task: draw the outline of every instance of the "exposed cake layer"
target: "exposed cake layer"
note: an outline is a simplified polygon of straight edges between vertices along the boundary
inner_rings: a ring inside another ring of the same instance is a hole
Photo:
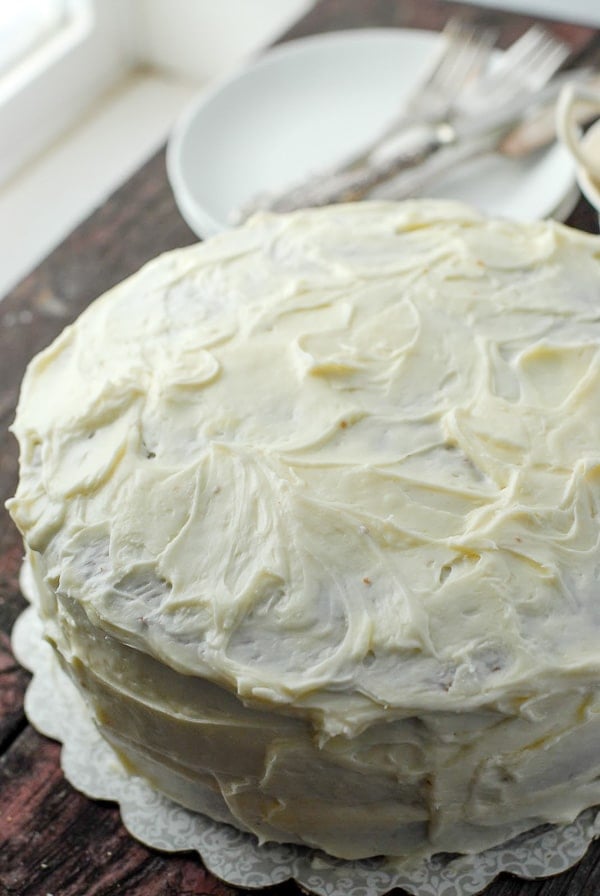
[[[158,259],[98,301],[28,368],[15,427],[21,446],[22,479],[10,509],[37,561],[50,637],[85,690],[107,736],[167,792],[269,838],[307,842],[339,855],[478,849],[543,820],[563,819],[600,800],[598,745],[600,417],[600,241],[551,222],[525,225],[489,221],[454,203],[417,202],[401,204],[371,203],[255,219],[244,228]]]

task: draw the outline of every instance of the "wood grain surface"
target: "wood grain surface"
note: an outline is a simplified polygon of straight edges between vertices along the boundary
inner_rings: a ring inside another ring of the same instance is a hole
[[[17,449],[8,427],[14,415],[20,382],[29,359],[47,344],[97,296],[139,268],[146,261],[164,251],[195,242],[195,238],[178,213],[166,177],[164,154],[161,150],[66,239],[51,255],[0,303],[0,896],[111,896],[118,893],[133,896],[186,896],[194,893],[233,896],[242,892],[218,881],[194,854],[166,855],[140,845],[124,830],[115,805],[90,800],[76,792],[65,780],[60,769],[60,748],[27,725],[22,702],[29,677],[13,659],[9,638],[12,625],[25,605],[17,585],[22,553],[20,540],[2,505],[17,486]],[[506,46],[534,22],[533,18],[436,0],[322,0],[282,38],[287,39],[325,31],[374,26],[441,29],[449,16],[459,12],[467,19],[487,21],[498,28],[500,45]],[[485,890],[485,896],[593,896],[600,893],[600,845],[598,841],[576,867],[558,876],[540,881],[525,881],[503,874]],[[553,31],[569,42],[580,59],[600,63],[600,34],[584,27],[549,23]],[[597,229],[595,214],[582,199],[567,223],[591,232]],[[299,888],[291,881],[268,890],[274,896],[298,896]]]

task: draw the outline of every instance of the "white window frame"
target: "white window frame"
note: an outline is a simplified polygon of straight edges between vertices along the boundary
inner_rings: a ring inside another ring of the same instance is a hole
[[[135,64],[130,17],[130,4],[119,0],[69,0],[69,22],[0,77],[0,185],[8,180],[24,165],[67,130],[98,97],[124,76]]]

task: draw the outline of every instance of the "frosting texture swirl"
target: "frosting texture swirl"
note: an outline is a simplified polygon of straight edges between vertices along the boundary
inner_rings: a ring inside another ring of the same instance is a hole
[[[320,744],[362,736],[376,724],[438,713],[474,713],[532,721],[548,695],[579,693],[596,707],[600,664],[600,241],[552,222],[527,225],[488,220],[455,203],[369,203],[253,219],[249,226],[159,258],[99,300],[32,362],[26,376],[14,430],[21,444],[21,482],[9,509],[37,560],[48,619],[63,619],[52,636],[72,664],[76,638],[63,634],[75,601],[92,628],[184,676],[196,676],[237,695],[246,706],[281,712],[282,725],[305,719]],[[491,767],[485,788],[501,787]]]

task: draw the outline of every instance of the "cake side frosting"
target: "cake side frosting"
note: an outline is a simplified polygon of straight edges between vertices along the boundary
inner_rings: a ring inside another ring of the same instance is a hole
[[[168,667],[168,675],[199,677],[238,701],[229,708],[239,730],[248,730],[248,712],[273,712],[271,745],[250,773],[205,769],[210,792],[219,794],[238,823],[267,837],[312,842],[344,855],[331,832],[306,841],[318,813],[284,791],[306,766],[336,767],[346,797],[356,789],[355,776],[384,776],[389,794],[378,802],[382,833],[372,851],[403,851],[387,844],[400,806],[421,850],[426,837],[440,849],[480,847],[546,818],[566,817],[600,798],[597,760],[600,603],[598,599],[600,464],[600,242],[554,223],[516,224],[488,220],[455,203],[374,203],[255,218],[247,227],[158,259],[96,303],[29,367],[14,428],[21,445],[21,482],[10,509],[35,558],[50,638],[100,708],[126,686],[115,670],[139,654]],[[167,696],[136,693],[139,727],[125,736],[126,713],[106,731],[134,755],[161,712],[180,718]],[[95,643],[105,636],[115,647],[100,673]],[[165,790],[192,774],[179,755]],[[359,801],[358,831],[374,811]]]

